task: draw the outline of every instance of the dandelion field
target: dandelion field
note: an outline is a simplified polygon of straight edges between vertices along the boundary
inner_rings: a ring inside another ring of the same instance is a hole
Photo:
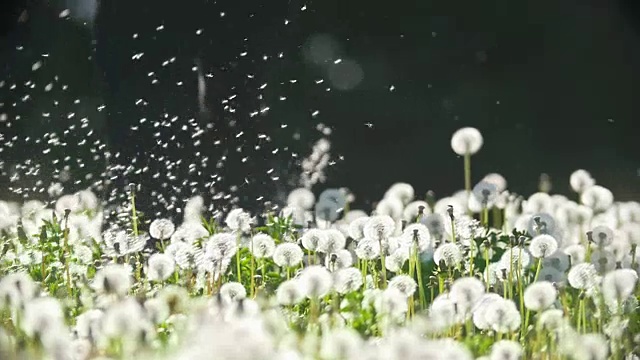
[[[504,177],[492,173],[474,185],[471,181],[472,156],[484,145],[479,130],[464,127],[452,135],[451,148],[463,158],[464,190],[437,200],[418,195],[410,184],[399,182],[390,187],[373,209],[352,209],[353,195],[349,189],[326,189],[314,194],[307,185],[291,190],[283,207],[255,215],[238,207],[216,217],[206,211],[204,197],[196,196],[186,202],[180,224],[175,219],[148,219],[136,209],[136,185],[127,189],[128,206],[124,223],[109,223],[103,215],[103,204],[90,189],[62,197],[50,203],[33,200],[20,204],[0,201],[0,359],[507,359],[636,359],[640,346],[640,324],[638,278],[640,255],[636,250],[640,240],[640,203],[615,201],[612,193],[583,170],[574,171],[569,181],[574,193],[569,197],[538,192],[525,197],[509,192]]]

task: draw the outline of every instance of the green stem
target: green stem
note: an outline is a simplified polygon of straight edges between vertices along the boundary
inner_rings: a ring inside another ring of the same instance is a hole
[[[423,279],[422,275],[421,266],[420,256],[418,252],[417,247],[418,246],[414,245],[414,255],[415,259],[414,260],[416,265],[419,293],[420,305],[422,310],[426,309],[426,298],[423,283]]]
[[[380,247],[381,266],[382,278],[382,289],[385,289],[387,285],[386,269],[385,258],[385,253],[384,249],[382,245],[382,237],[378,236],[379,243]]]
[[[132,218],[132,228],[134,236],[138,236],[139,235],[138,228],[138,218],[136,209],[135,194],[135,186],[131,184],[131,198]]]
[[[237,249],[236,252],[236,268],[237,272],[236,277],[237,275],[237,282],[242,283],[241,271],[240,254],[241,249],[240,246],[240,234],[238,234],[236,240]]]
[[[467,196],[467,202],[471,194],[471,163],[470,159],[471,155],[467,152],[464,156],[464,170],[465,188]],[[464,204],[466,205],[468,214],[470,214],[470,210],[468,208],[468,204]]]

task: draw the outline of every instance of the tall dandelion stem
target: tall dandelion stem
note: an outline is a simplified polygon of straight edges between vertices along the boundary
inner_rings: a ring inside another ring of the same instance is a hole
[[[68,221],[70,210],[66,209],[65,212],[65,229],[63,230],[64,244],[63,249],[64,263],[64,267],[66,278],[67,291],[69,296],[72,296],[71,279],[69,265],[70,254],[69,253],[69,232]]]
[[[464,156],[464,171],[465,185],[465,189],[468,197],[470,195],[471,189],[471,160],[470,162],[471,155],[468,151]]]
[[[387,284],[385,257],[385,253],[382,242],[382,237],[378,236],[379,243],[380,247],[381,268],[382,277],[381,282],[382,280],[382,289],[385,289]]]
[[[240,254],[240,249],[241,251],[240,244],[240,234],[238,234],[236,240],[236,244],[237,248],[236,253],[236,260],[237,282],[242,283],[241,273]]]
[[[138,236],[139,235],[138,230],[138,218],[136,209],[135,194],[135,184],[131,184],[130,187],[130,197],[132,216],[132,228],[134,236]]]
[[[422,274],[420,256],[417,250],[417,246],[415,244],[414,246],[414,259],[416,266],[416,272],[418,283],[420,303],[421,309],[426,309],[426,300]]]

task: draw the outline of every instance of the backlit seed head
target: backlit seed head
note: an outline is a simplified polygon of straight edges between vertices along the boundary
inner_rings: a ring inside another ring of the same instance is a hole
[[[451,147],[455,153],[462,156],[466,154],[473,155],[478,152],[481,148],[483,144],[483,138],[479,130],[475,128],[471,127],[465,127],[458,130],[452,135],[451,142]]]

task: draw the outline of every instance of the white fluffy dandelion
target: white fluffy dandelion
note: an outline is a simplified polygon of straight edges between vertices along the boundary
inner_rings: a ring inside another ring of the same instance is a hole
[[[303,294],[309,298],[319,298],[325,296],[330,291],[332,284],[332,277],[330,272],[325,267],[314,265],[305,268],[301,273],[299,279]]]
[[[394,232],[396,228],[396,222],[390,216],[386,215],[377,215],[369,218],[367,222],[364,227],[363,232],[366,237],[377,241],[386,239],[391,236]]]
[[[308,210],[312,208],[315,202],[315,197],[313,193],[309,190],[305,188],[299,188],[292,190],[289,194],[287,198],[287,204],[290,206],[295,206],[300,208],[304,210]]]
[[[282,282],[278,287],[275,294],[276,300],[280,305],[287,306],[294,305],[300,302],[304,298],[304,294],[302,293],[301,286],[298,280],[294,279]]]
[[[596,268],[593,264],[587,263],[581,263],[575,265],[569,270],[568,277],[568,281],[570,285],[574,288],[582,290],[586,290],[593,287],[597,285],[598,279],[598,274]]]
[[[175,269],[175,262],[171,256],[166,254],[157,253],[152,255],[151,255],[148,261],[147,274],[148,279],[152,281],[162,282],[166,280],[174,273]]]
[[[156,219],[150,224],[149,231],[150,236],[156,239],[164,240],[165,239],[169,239],[173,234],[175,230],[175,226],[173,222],[169,219]]]
[[[303,234],[301,238],[301,243],[303,247],[307,250],[312,251],[316,251],[320,243],[327,242],[328,240],[328,235],[325,230],[317,229],[307,229]]]
[[[337,292],[341,294],[345,294],[359,290],[363,284],[363,280],[362,275],[359,269],[353,267],[349,267],[340,270],[335,273],[334,278],[334,287]]]
[[[406,275],[396,275],[389,281],[388,288],[393,288],[397,290],[407,298],[413,296],[417,288],[417,284],[415,280],[411,277]]]
[[[455,267],[459,265],[462,261],[462,252],[458,245],[451,243],[445,243],[438,247],[435,251],[433,257],[435,263],[439,265],[444,262],[447,267]]]
[[[297,244],[293,243],[283,243],[276,246],[273,255],[273,259],[276,265],[283,267],[292,267],[296,266],[302,262],[304,254],[302,249]]]
[[[252,237],[249,249],[254,257],[259,258],[267,258],[271,257],[274,253],[276,246],[275,241],[270,235],[262,233],[258,233]]]
[[[246,290],[242,284],[237,282],[227,282],[220,287],[220,293],[223,298],[232,301],[240,300],[245,299],[247,294]]]
[[[521,323],[521,316],[514,302],[510,300],[502,299],[504,300],[498,300],[490,303],[485,311],[485,319],[494,331],[502,333],[506,333],[518,330]]]
[[[355,254],[359,259],[368,260],[373,260],[379,257],[381,251],[379,242],[368,238],[363,238],[358,244],[355,250]]]
[[[633,294],[638,280],[638,275],[634,270],[628,269],[617,269],[606,274],[602,280],[602,294],[606,302],[611,308],[615,310]]]
[[[591,238],[596,246],[602,248],[608,246],[612,244],[614,240],[614,233],[612,229],[604,225],[600,225],[595,227],[591,232]]]
[[[603,187],[598,185],[593,186],[589,187],[583,191],[580,198],[582,203],[592,209],[596,212],[601,212],[606,210],[610,208],[613,203],[614,199],[613,195],[609,189]]]
[[[464,277],[455,280],[451,286],[450,293],[451,299],[456,302],[456,303],[459,308],[459,312],[465,314],[469,315],[473,307],[482,297],[485,291],[484,285],[482,281],[474,277]]]
[[[591,187],[595,185],[595,181],[592,177],[590,173],[582,169],[580,169],[573,172],[570,176],[570,185],[573,190],[574,191],[580,194],[584,192],[586,189]]]
[[[532,256],[539,258],[546,258],[551,256],[555,254],[558,248],[558,242],[552,235],[543,234],[534,237],[531,241],[528,249]]]
[[[491,352],[489,356],[489,360],[520,360],[524,353],[523,349],[521,344],[515,341],[509,340],[501,340],[494,343],[491,347]]]
[[[237,208],[230,211],[227,216],[225,220],[226,225],[233,231],[246,232],[250,231],[252,225],[254,221],[249,213],[240,208]]]
[[[544,281],[538,281],[538,282],[531,284],[525,289],[524,296],[524,304],[530,311],[541,311],[548,308],[556,301],[557,291],[551,282]]]
[[[325,231],[326,237],[322,237],[318,242],[316,251],[327,254],[337,253],[339,250],[344,249],[346,243],[346,239],[344,235],[340,231],[336,229],[329,229]]]
[[[131,276],[131,269],[127,266],[116,264],[109,264],[97,272],[93,280],[93,287],[98,293],[107,294],[114,294],[120,296],[126,295],[132,285]]]
[[[386,192],[384,196],[386,198],[392,197],[397,199],[401,201],[405,205],[406,205],[413,200],[415,193],[413,186],[407,183],[400,182],[392,185]]]
[[[459,155],[467,155],[465,154],[473,155],[478,152],[481,148],[483,144],[483,138],[479,130],[475,128],[471,127],[465,127],[458,130],[452,135],[451,142],[451,146],[454,152]]]

